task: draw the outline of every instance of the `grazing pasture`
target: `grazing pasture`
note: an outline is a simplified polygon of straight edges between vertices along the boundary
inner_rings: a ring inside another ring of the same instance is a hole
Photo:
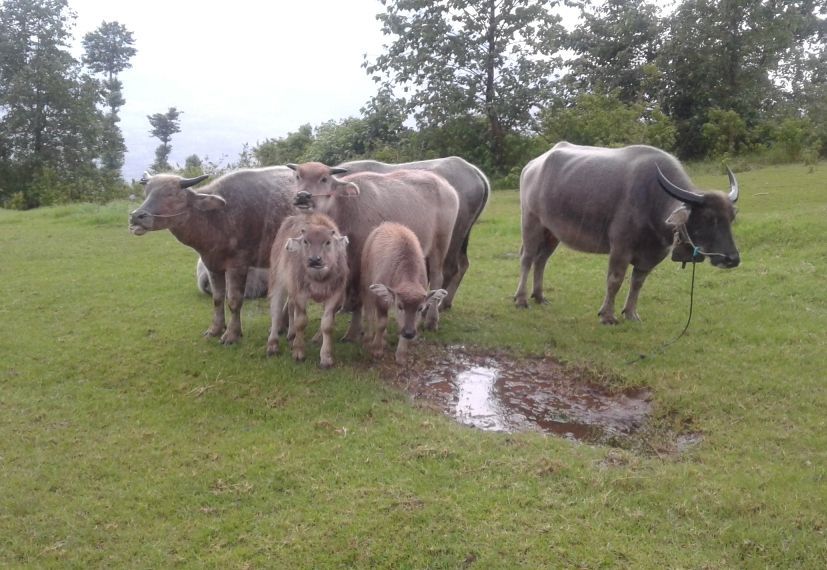
[[[335,369],[320,371],[315,349],[304,363],[263,356],[270,322],[265,299],[244,303],[244,338],[230,348],[199,335],[211,301],[196,289],[191,272],[197,255],[163,231],[137,239],[127,232],[127,213],[135,204],[77,205],[0,215],[0,567],[438,568],[704,568],[827,567],[827,164],[810,174],[800,165],[739,172],[742,193],[734,232],[743,263],[731,272],[697,266],[694,316],[687,334],[664,352],[634,364],[625,363],[678,334],[686,321],[691,270],[666,261],[652,273],[639,307],[645,322],[602,327],[594,317],[604,293],[606,258],[559,249],[546,270],[548,305],[516,310],[512,300],[519,273],[520,222],[517,192],[496,192],[470,239],[470,266],[452,308],[423,342],[555,357],[591,369],[613,387],[646,386],[653,394],[653,414],[645,435],[623,448],[589,445],[537,433],[493,433],[462,426],[424,406],[413,404],[370,366],[371,357],[358,346],[337,344]],[[665,435],[687,433],[698,443],[678,453]],[[725,175],[696,175],[700,187],[727,188]],[[347,327],[346,317],[336,323],[339,337]]]

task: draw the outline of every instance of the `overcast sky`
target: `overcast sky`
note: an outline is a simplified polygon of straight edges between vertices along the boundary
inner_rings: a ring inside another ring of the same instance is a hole
[[[139,176],[153,162],[158,140],[150,136],[147,116],[175,106],[181,112],[181,132],[173,136],[170,163],[182,164],[188,155],[235,161],[245,142],[253,145],[270,137],[282,137],[306,123],[316,126],[325,121],[359,115],[360,108],[376,93],[376,87],[361,67],[366,52],[371,59],[382,53],[383,36],[375,16],[383,8],[378,0],[305,0],[266,2],[249,0],[215,3],[180,0],[125,2],[117,0],[68,0],[77,17],[74,37],[78,40],[105,21],[118,21],[134,34],[136,53],[131,68],[120,75],[126,103],[120,112],[121,125],[128,149],[123,175],[128,180]]]

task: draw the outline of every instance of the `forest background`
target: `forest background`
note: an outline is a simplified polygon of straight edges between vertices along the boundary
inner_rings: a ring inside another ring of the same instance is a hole
[[[645,142],[672,152],[684,160],[712,160],[744,171],[752,165],[803,161],[812,167],[827,154],[827,3],[823,0],[788,1],[758,0],[684,0],[665,6],[659,2],[613,0],[564,2],[579,15],[574,25],[563,26],[557,2],[538,3],[527,0],[384,0],[377,4],[377,24],[387,41],[378,57],[364,57],[363,70],[376,83],[376,92],[354,117],[334,118],[317,125],[301,124],[285,135],[243,145],[236,159],[189,155],[181,166],[167,161],[182,110],[172,107],[147,117],[150,133],[160,141],[150,171],[178,171],[185,175],[216,174],[237,168],[316,160],[331,164],[365,156],[394,163],[456,154],[481,167],[500,188],[516,188],[521,167],[559,140],[606,147]],[[7,0],[0,4],[0,207],[20,209],[77,201],[104,202],[136,191],[121,175],[126,149],[118,115],[128,96],[118,78],[135,54],[133,34],[119,22],[106,22],[82,38],[83,55],[72,55],[74,14],[66,0]]]

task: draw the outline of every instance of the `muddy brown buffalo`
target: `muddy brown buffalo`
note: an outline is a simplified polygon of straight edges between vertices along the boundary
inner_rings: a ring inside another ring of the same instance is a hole
[[[543,303],[543,274],[547,260],[561,242],[575,250],[609,255],[606,295],[598,314],[603,324],[618,323],[614,313],[615,298],[630,264],[633,268],[629,292],[622,312],[628,320],[639,320],[636,303],[645,278],[668,254],[675,241],[689,243],[697,261],[710,256],[711,263],[717,267],[732,268],[740,264],[740,256],[732,236],[731,227],[739,192],[734,174],[729,170],[730,194],[697,191],[678,159],[663,151],[649,146],[637,145],[614,149],[580,146],[562,142],[526,165],[521,174],[520,189],[522,239],[520,280],[515,295],[516,306],[527,307],[526,288],[529,270],[534,267],[533,298],[539,303]]]
[[[267,347],[267,355],[279,353],[279,333],[284,327],[285,313],[289,316],[292,339],[292,355],[295,360],[305,360],[304,332],[308,321],[306,307],[310,300],[324,305],[321,323],[322,344],[320,355],[320,366],[327,369],[333,365],[332,342],[335,314],[344,302],[348,273],[347,252],[348,238],[340,234],[334,221],[326,215],[314,213],[296,215],[285,219],[272,245],[270,258],[269,287],[271,326]],[[290,308],[285,311],[286,303]]]
[[[360,263],[363,246],[369,233],[385,221],[397,222],[407,226],[418,238],[426,259],[430,285],[434,290],[443,286],[442,268],[448,249],[457,215],[459,199],[453,187],[442,177],[427,171],[415,170],[402,170],[384,174],[369,172],[356,173],[338,178],[336,174],[345,174],[345,168],[327,166],[321,163],[312,162],[298,165],[288,164],[295,172],[297,197],[311,197],[315,211],[330,215],[343,233],[350,239],[349,256],[350,276],[348,290],[348,309],[354,313],[346,338],[355,341],[359,339],[361,334]],[[432,306],[426,318],[426,327],[434,329],[438,320],[437,308]]]
[[[395,313],[399,331],[399,338],[395,356],[397,364],[405,364],[409,342],[416,337],[418,325],[421,315],[426,314],[430,306],[438,307],[447,294],[445,289],[428,290],[428,279],[423,251],[415,234],[408,228],[400,224],[386,222],[374,229],[367,238],[362,252],[361,263],[362,296],[366,319],[372,332],[365,339],[375,358],[381,358],[384,350],[389,311]]]
[[[171,174],[145,175],[145,201],[129,215],[129,229],[135,235],[142,235],[150,231],[167,229],[182,243],[196,250],[210,273],[214,311],[212,323],[204,334],[208,336],[220,336],[222,344],[233,344],[242,335],[241,312],[249,267],[267,267],[273,240],[284,218],[296,212],[293,205],[293,173],[285,167],[266,168],[240,170],[225,175],[195,192],[191,187],[203,180],[208,176],[187,179]],[[225,324],[225,297],[231,313],[229,323]]]

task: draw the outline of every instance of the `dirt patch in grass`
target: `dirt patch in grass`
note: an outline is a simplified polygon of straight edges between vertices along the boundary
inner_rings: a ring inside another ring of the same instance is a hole
[[[640,388],[612,389],[593,371],[562,364],[554,359],[518,357],[501,352],[493,353],[462,346],[440,346],[419,342],[408,365],[399,368],[388,358],[374,365],[384,380],[392,382],[410,395],[412,399],[440,410],[460,423],[484,430],[509,432],[538,431],[554,434],[575,440],[614,445],[633,436],[644,427],[651,412],[651,392]]]

